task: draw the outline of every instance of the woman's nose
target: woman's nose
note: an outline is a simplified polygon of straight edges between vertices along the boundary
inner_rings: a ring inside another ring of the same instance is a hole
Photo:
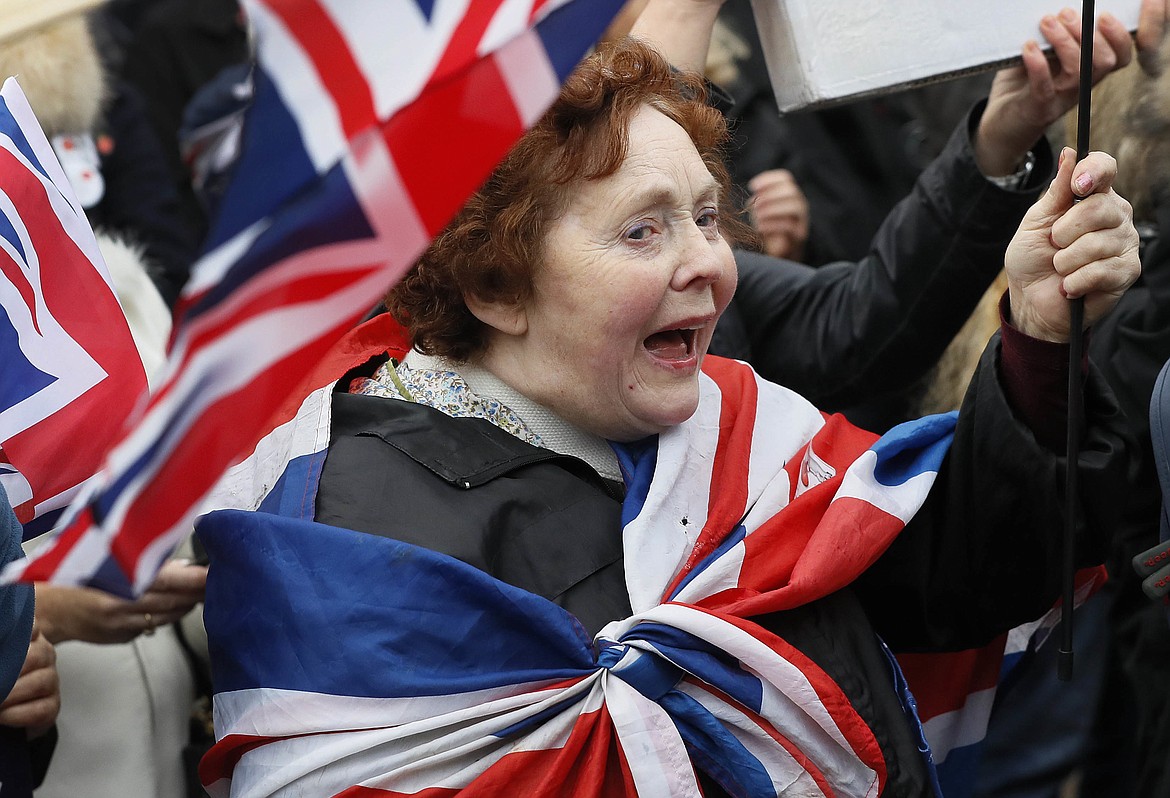
[[[728,250],[721,240],[712,240],[703,229],[696,225],[689,232],[679,253],[679,260],[672,279],[672,288],[681,291],[691,288],[704,288],[717,282],[725,276],[727,269],[726,258],[722,255]]]

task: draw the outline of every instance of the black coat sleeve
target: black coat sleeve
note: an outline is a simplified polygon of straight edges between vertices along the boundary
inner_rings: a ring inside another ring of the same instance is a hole
[[[1142,274],[1138,281],[1121,299],[1111,313],[1095,325],[1090,346],[1090,356],[1098,364],[1117,396],[1122,408],[1130,418],[1134,433],[1140,437],[1149,436],[1149,406],[1154,384],[1162,367],[1170,357],[1170,199],[1159,204],[1157,211],[1158,237],[1143,257]]]
[[[1138,282],[1123,296],[1111,313],[1095,325],[1089,345],[1090,358],[1101,370],[1116,395],[1129,427],[1139,445],[1137,473],[1124,498],[1125,523],[1117,538],[1109,566],[1113,589],[1118,593],[1117,613],[1128,621],[1144,608],[1148,601],[1140,586],[1140,578],[1131,566],[1132,557],[1156,544],[1159,538],[1162,495],[1150,432],[1151,401],[1156,380],[1163,366],[1170,358],[1170,200],[1162,200],[1156,209],[1158,236],[1143,254],[1141,275]]]
[[[955,132],[945,151],[921,175],[912,193],[893,210],[874,239],[871,253],[857,263],[838,262],[815,269],[753,253],[737,252],[740,285],[712,344],[712,352],[749,361],[763,377],[792,388],[825,409],[834,410],[905,388],[931,368],[1003,266],[1005,248],[1054,164],[1048,144],[1038,144],[1034,187],[1020,191],[1005,190],[988,181],[976,167],[970,139],[979,109]]]
[[[1044,448],[1015,416],[998,381],[999,335],[990,342],[961,408],[953,446],[923,507],[891,546],[856,584],[875,628],[895,650],[959,650],[982,645],[1000,633],[1044,615],[1060,595],[1064,513],[1065,458]],[[1116,402],[1098,372],[1091,370],[1086,381],[1085,402],[1086,422],[1079,459],[1080,517],[1076,538],[1078,568],[1105,562],[1112,530],[1117,526],[1118,502],[1129,482],[1133,445]]]

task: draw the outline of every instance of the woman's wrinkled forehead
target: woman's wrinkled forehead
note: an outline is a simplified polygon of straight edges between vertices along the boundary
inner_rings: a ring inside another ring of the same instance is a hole
[[[606,174],[577,180],[570,188],[567,205],[575,212],[583,211],[595,219],[604,219],[612,215],[622,216],[639,209],[693,206],[696,202],[717,203],[720,195],[720,183],[711,172],[685,129],[671,118],[649,105],[642,105],[628,127],[629,139],[624,158],[618,167]]]

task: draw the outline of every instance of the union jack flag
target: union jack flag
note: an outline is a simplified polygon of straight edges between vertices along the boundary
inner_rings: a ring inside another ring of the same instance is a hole
[[[604,631],[598,643],[611,653],[599,658],[580,638],[579,626],[561,610],[445,557],[380,538],[314,523],[316,486],[329,442],[332,390],[338,376],[384,352],[401,359],[410,345],[384,314],[355,329],[324,359],[278,418],[279,426],[219,484],[211,507],[260,512],[213,512],[201,522],[200,535],[214,557],[206,614],[215,674],[217,744],[202,769],[213,794],[268,795],[278,785],[322,777],[330,790],[358,784],[345,796],[413,794],[431,779],[434,798],[468,787],[496,787],[501,795],[539,795],[556,785],[581,784],[579,795],[632,795],[679,795],[694,794],[676,761],[678,739],[645,718],[658,712],[618,686],[598,698],[599,672],[637,670],[617,651],[651,652],[697,674],[714,638],[729,647],[735,638],[763,657],[747,669],[754,679],[770,661],[804,685],[795,703],[814,702],[794,715],[809,726],[784,728],[794,742],[836,726],[849,742],[822,749],[799,765],[821,769],[818,777],[770,760],[768,724],[755,726],[763,691],[745,708],[718,711],[720,683],[708,668],[700,678],[719,689],[690,694],[706,707],[691,714],[667,711],[671,723],[703,725],[703,712],[736,719],[733,732],[747,752],[730,743],[706,758],[744,776],[746,795],[775,795],[772,779],[812,779],[818,792],[827,772],[839,795],[864,794],[885,776],[838,692],[782,645],[754,647],[737,617],[796,606],[845,583],[912,513],[929,486],[950,437],[951,415],[918,422],[874,443],[872,435],[825,421],[792,395],[756,379],[748,369],[708,357],[702,404],[694,420],[624,464],[632,487],[625,503],[627,583],[636,618]],[[998,685],[1027,647],[1040,644],[1059,616],[1056,610],[977,649],[898,656],[898,689],[937,771],[939,795],[969,796]],[[444,761],[436,749],[410,750],[412,733],[432,727],[461,732],[498,709],[514,721],[459,750]],[[792,541],[792,518],[807,511],[809,499],[787,501],[807,492],[833,504],[798,563],[776,561],[774,537]],[[587,757],[611,741],[615,723],[621,733],[648,727],[657,736],[639,748],[636,764],[624,753],[604,767]],[[419,585],[437,577],[489,588],[501,605],[452,594],[449,581],[431,591]],[[851,536],[864,529],[875,537],[845,548],[857,559],[842,561],[831,528],[845,518]],[[436,612],[451,619],[432,662],[416,641],[434,641]],[[1079,573],[1078,604],[1104,581],[1100,567]],[[713,487],[709,493],[687,489],[690,480],[675,478],[696,463]],[[740,603],[734,587],[784,584]],[[488,638],[515,658],[504,664],[476,645]],[[678,534],[680,516],[698,521],[704,532],[683,540]],[[523,720],[556,711],[557,724],[538,732]],[[783,431],[753,420],[778,412],[793,420]],[[385,563],[404,563],[406,555],[420,569],[390,573]],[[832,781],[847,773],[865,778],[846,789]],[[404,673],[431,674],[428,685],[401,680]],[[633,711],[637,722],[620,724],[614,714]],[[458,674],[453,662],[474,663]],[[458,623],[475,618],[473,631]]]
[[[254,101],[246,119],[239,161],[202,255],[178,303],[167,365],[145,410],[111,454],[101,489],[71,510],[71,519],[35,559],[5,571],[5,578],[91,584],[125,596],[149,585],[163,559],[190,531],[201,501],[228,467],[250,451],[311,365],[368,311],[411,264],[520,135],[555,98],[561,82],[598,37],[622,3],[615,0],[243,0],[258,46]]]
[[[462,794],[493,796],[701,796],[695,769],[702,768],[735,796],[817,795],[878,796],[888,778],[877,740],[835,681],[802,652],[744,618],[801,606],[849,584],[900,531],[928,494],[954,430],[954,413],[906,425],[880,440],[816,409],[792,392],[761,380],[744,364],[707,357],[695,416],[658,437],[655,446],[618,448],[629,488],[622,513],[625,574],[633,615],[607,625],[593,641],[565,610],[449,557],[391,540],[310,521],[318,470],[301,468],[286,480],[254,480],[264,495],[241,505],[273,511],[219,510],[202,518],[198,531],[212,558],[205,615],[212,650],[217,744],[202,762],[201,776],[211,795],[444,796]],[[302,430],[316,430],[329,415],[327,392],[302,409]],[[381,339],[360,331],[330,368],[362,360],[361,342]],[[269,468],[273,447],[253,458],[256,468]],[[297,423],[281,429],[294,438]]]
[[[15,79],[8,79],[0,92],[0,481],[28,537],[47,531],[86,481],[98,471],[109,449],[123,432],[124,423],[147,386],[144,369],[83,210]]]

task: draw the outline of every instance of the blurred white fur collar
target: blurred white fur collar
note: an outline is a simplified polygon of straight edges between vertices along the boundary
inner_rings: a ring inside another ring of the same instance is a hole
[[[0,79],[15,76],[48,137],[63,133],[92,133],[98,122],[108,91],[105,73],[85,17],[76,13],[14,38],[0,40]],[[34,5],[48,0],[21,0]]]

